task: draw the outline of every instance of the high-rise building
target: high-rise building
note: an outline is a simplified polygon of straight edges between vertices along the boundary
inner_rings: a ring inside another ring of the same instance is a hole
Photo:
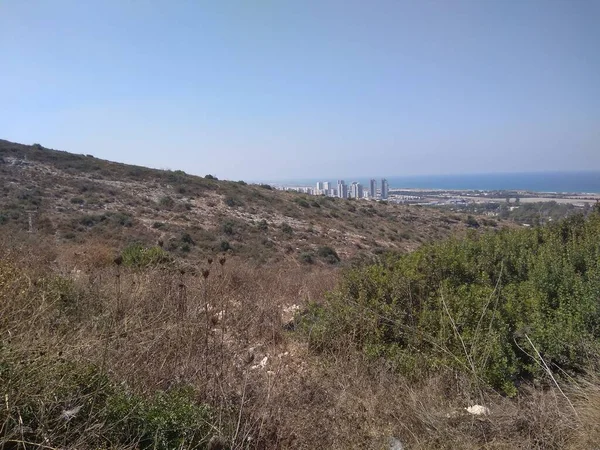
[[[337,190],[339,199],[340,198],[348,198],[348,186],[346,185],[344,180],[338,180],[338,188]]]
[[[353,182],[351,186],[351,196],[352,198],[361,199],[363,196],[363,187],[361,184],[357,182]]]
[[[324,187],[323,186],[324,183],[322,182],[317,182],[316,185],[316,190],[317,192],[315,193],[319,194],[322,191]]]
[[[388,197],[389,190],[389,186],[387,181],[384,177],[381,181],[381,198],[382,200],[386,200]]]
[[[328,191],[331,189],[330,183],[329,181],[325,181],[324,183],[323,181],[323,190]]]
[[[370,180],[369,191],[369,196],[371,199],[375,199],[377,195],[377,181],[376,179],[372,179]]]

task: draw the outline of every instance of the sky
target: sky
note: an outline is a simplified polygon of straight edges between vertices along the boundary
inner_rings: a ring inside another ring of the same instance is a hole
[[[600,0],[376,0],[372,1],[198,0],[0,0],[0,139],[87,154],[116,161],[230,179],[259,180],[504,172],[600,170]]]

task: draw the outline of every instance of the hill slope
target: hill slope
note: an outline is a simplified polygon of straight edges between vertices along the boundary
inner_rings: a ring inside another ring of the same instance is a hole
[[[547,227],[495,233],[465,233],[476,220],[419,208],[302,196],[261,187],[113,163],[94,158],[4,142],[0,142],[0,232],[0,448],[225,449],[405,448],[418,449],[596,448],[600,438],[600,393],[597,364],[600,215],[574,219]],[[408,251],[421,243],[451,234],[468,236],[422,246],[416,251],[341,270],[340,265],[390,249]],[[130,242],[164,246],[144,251]],[[515,398],[504,396],[489,385],[503,388]],[[145,259],[162,264],[142,264]]]
[[[203,177],[189,175],[181,171],[164,171],[100,160],[90,155],[79,155],[44,148],[37,144],[28,146],[0,140],[0,175],[4,181],[0,210],[0,223],[19,229],[55,236],[58,240],[79,242],[100,239],[120,247],[134,241],[155,245],[160,242],[168,251],[181,256],[200,257],[224,251],[262,262],[287,259],[309,262],[327,259],[332,263],[337,260],[330,248],[343,260],[372,255],[388,250],[408,251],[415,248],[421,243],[466,230],[466,216],[451,215],[431,209],[372,202],[305,196],[297,193],[272,190],[269,186],[249,185],[243,182],[220,181],[211,176]]]

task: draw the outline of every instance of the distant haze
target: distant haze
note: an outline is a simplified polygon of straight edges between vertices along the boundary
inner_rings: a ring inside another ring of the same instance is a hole
[[[294,179],[376,174],[406,176],[425,174],[600,170],[600,2],[596,0],[460,1],[297,1],[125,1],[31,0],[0,2],[0,138],[152,167],[177,169],[232,179]]]
[[[434,175],[408,176],[386,176],[390,188],[408,188],[452,190],[483,190],[487,191],[502,190],[523,190],[535,192],[588,193],[600,194],[600,171],[596,172],[586,171],[588,172],[539,172],[527,173],[519,172],[513,173]],[[336,181],[335,177],[318,179],[273,180],[272,184],[287,186],[307,186],[314,187],[317,181]],[[370,179],[376,179],[378,186],[381,186],[381,177],[368,177],[360,176],[346,178],[344,182],[349,183],[356,181],[368,187]]]

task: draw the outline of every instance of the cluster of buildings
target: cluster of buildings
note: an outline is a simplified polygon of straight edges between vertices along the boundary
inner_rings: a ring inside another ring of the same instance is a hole
[[[325,181],[317,182],[315,188],[309,187],[304,187],[294,189],[310,195],[320,195],[343,198],[370,199],[376,199],[387,200],[389,195],[389,185],[386,179],[381,179],[380,189],[376,179],[371,179],[366,189],[360,182],[353,182],[349,185],[343,180],[338,180],[336,184]]]

